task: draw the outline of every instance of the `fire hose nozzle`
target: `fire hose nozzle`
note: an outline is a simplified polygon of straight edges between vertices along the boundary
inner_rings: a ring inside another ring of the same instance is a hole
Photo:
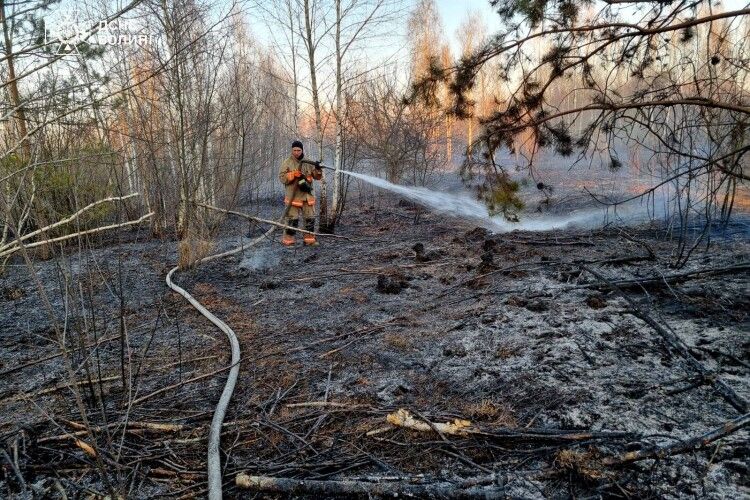
[[[305,163],[310,164],[316,167],[317,168],[325,169],[329,170],[334,171],[334,168],[324,165],[320,162],[319,162],[304,159],[300,161],[302,162],[300,163]]]

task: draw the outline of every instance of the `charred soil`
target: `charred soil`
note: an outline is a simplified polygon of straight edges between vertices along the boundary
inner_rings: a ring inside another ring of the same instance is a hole
[[[236,331],[242,348],[241,374],[225,423],[222,444],[226,497],[254,496],[233,484],[237,473],[295,479],[324,480],[398,478],[425,483],[481,484],[508,497],[686,497],[738,498],[748,494],[748,432],[745,428],[690,452],[621,462],[627,452],[644,452],[704,434],[744,414],[719,386],[743,400],[750,399],[750,300],[747,293],[750,245],[745,234],[720,238],[681,269],[669,268],[672,243],[664,234],[645,227],[497,234],[434,214],[416,215],[393,201],[386,210],[370,208],[348,213],[336,233],[349,239],[322,239],[319,247],[282,248],[279,233],[249,252],[176,273],[175,281]],[[0,496],[108,493],[86,443],[94,444],[120,492],[133,497],[204,496],[207,428],[223,385],[229,356],[225,336],[163,284],[165,274],[176,259],[173,242],[131,238],[126,243],[88,249],[67,257],[34,263],[66,342],[95,435],[84,432],[55,340],[53,322],[27,269],[19,260],[7,268],[0,285],[0,434],[3,448]],[[403,408],[429,429],[406,428],[386,419]],[[435,425],[464,419],[475,432],[443,433]],[[218,246],[233,247],[239,236],[228,229]],[[672,333],[684,350],[664,336]]]

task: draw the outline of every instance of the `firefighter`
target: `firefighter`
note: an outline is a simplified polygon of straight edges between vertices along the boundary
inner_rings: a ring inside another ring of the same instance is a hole
[[[304,156],[302,143],[296,139],[292,144],[290,157],[284,160],[281,166],[279,177],[280,181],[285,185],[285,203],[289,208],[287,215],[287,226],[298,227],[298,219],[301,211],[304,221],[304,228],[308,231],[314,231],[315,223],[315,199],[313,185],[313,180],[320,180],[322,176],[322,170],[319,162],[301,162]],[[293,246],[295,242],[295,231],[291,229],[285,229],[282,239],[282,243],[287,246]],[[303,238],[304,244],[308,246],[315,246],[319,245],[314,235],[304,233]]]

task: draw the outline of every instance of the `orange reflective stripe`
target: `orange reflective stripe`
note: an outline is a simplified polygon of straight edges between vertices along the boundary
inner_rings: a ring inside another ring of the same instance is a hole
[[[293,236],[285,234],[282,239],[282,243],[285,245],[291,245],[295,243],[295,239]]]
[[[285,198],[283,202],[287,205],[291,204],[294,207],[302,208],[304,206],[304,202],[300,200],[295,200],[291,201],[287,198]]]
[[[309,197],[307,201],[308,203],[308,205],[312,206],[314,205],[316,200],[315,199],[314,197]]]
[[[314,235],[311,235],[305,234],[303,239],[305,243],[309,243],[317,241]]]

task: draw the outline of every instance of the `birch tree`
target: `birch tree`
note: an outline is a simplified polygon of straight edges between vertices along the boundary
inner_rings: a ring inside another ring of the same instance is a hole
[[[466,142],[467,152],[470,156],[475,135],[477,116],[482,117],[487,113],[488,93],[487,71],[483,67],[473,88],[467,92],[467,97],[471,102],[471,106],[474,112],[466,121]],[[456,38],[459,42],[461,50],[460,58],[465,59],[471,56],[473,52],[486,42],[487,30],[486,25],[477,12],[467,16],[456,31]]]
[[[332,202],[332,213],[322,230],[333,233],[337,218],[343,210],[342,170],[344,160],[345,108],[345,93],[348,82],[358,82],[358,69],[351,70],[350,75],[346,76],[348,59],[359,53],[361,44],[375,37],[387,36],[389,34],[383,28],[395,19],[395,15],[399,10],[400,2],[391,0],[350,0],[342,4],[342,0],[333,0],[335,5],[335,20],[333,34],[335,51],[334,56],[335,60],[334,135],[334,174]],[[376,68],[367,68],[371,71]]]

